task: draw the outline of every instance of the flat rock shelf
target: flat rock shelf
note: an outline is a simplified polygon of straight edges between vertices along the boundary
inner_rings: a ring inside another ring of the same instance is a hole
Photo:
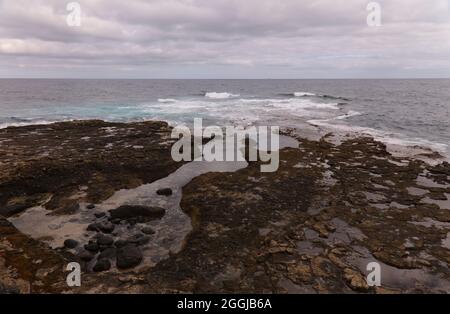
[[[199,292],[310,293],[342,292],[375,293],[450,292],[450,165],[445,162],[429,164],[424,161],[391,155],[384,145],[369,137],[350,138],[334,143],[324,136],[317,140],[302,138],[297,130],[285,130],[281,148],[279,169],[272,173],[261,173],[260,162],[219,163],[196,162],[178,164],[171,159],[170,150],[174,141],[170,137],[171,128],[165,122],[111,123],[100,121],[76,121],[45,125],[0,129],[0,291],[4,292],[157,293]],[[83,285],[73,290],[65,284],[65,265],[73,261],[81,262],[83,273]],[[366,265],[371,262],[380,263],[382,273],[382,287],[369,287],[366,282]]]

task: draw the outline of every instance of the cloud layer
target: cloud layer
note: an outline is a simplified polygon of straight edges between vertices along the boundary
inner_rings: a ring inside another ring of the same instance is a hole
[[[450,77],[450,0],[408,0],[380,1],[382,22],[381,27],[369,27],[366,22],[368,0],[183,0],[88,0],[79,0],[81,14],[81,27],[69,27],[66,22],[68,12],[65,6],[71,1],[51,0],[0,0],[0,77],[83,77],[242,78],[413,77]]]

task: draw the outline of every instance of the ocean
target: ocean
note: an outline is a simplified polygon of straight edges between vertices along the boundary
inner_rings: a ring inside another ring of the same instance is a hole
[[[0,127],[17,126],[84,119],[98,119],[125,122],[149,120],[164,120],[173,125],[192,123],[194,118],[204,118],[204,125],[276,125],[284,127],[319,129],[348,134],[367,134],[385,142],[399,145],[427,147],[449,156],[450,149],[450,79],[388,79],[348,80],[80,80],[58,79],[0,79]]]

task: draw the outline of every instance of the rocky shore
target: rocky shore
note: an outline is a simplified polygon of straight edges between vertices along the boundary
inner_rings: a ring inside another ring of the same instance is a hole
[[[134,204],[130,196],[125,203],[106,201],[122,190],[125,195],[174,173],[184,165],[171,160],[170,127],[161,121],[123,124],[98,121],[81,121],[4,129],[0,130],[0,276],[0,292],[128,293],[226,292],[287,293],[450,293],[450,165],[444,162],[433,166],[419,160],[392,156],[383,144],[370,138],[350,138],[333,145],[326,135],[316,142],[288,133],[299,142],[298,148],[285,148],[280,151],[280,167],[276,173],[260,173],[260,162],[250,162],[247,167],[233,172],[209,172],[201,174],[183,186],[182,193],[174,186],[159,186],[138,191],[154,202]],[[170,250],[151,262],[155,242],[173,242],[176,224],[157,224],[173,214],[173,198],[181,198],[179,206],[191,225],[179,250]],[[83,270],[81,288],[67,288],[65,266],[72,261],[80,262]],[[381,264],[381,287],[369,287],[366,282],[367,266],[371,261]],[[32,228],[48,220],[48,228]]]

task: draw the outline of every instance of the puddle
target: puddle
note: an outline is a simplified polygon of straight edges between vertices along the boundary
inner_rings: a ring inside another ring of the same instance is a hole
[[[433,204],[437,205],[442,209],[449,209],[450,211],[450,195],[449,193],[445,193],[445,195],[447,198],[447,200],[435,200],[428,197],[427,197],[424,198],[420,201],[427,204]]]
[[[447,249],[450,249],[450,232],[448,233],[446,238],[442,240],[442,246]]]
[[[381,271],[381,285],[386,287],[404,290],[411,290],[422,287],[426,287],[435,292],[443,292],[450,293],[450,281],[438,275],[432,274],[420,269],[399,269],[388,265],[380,261],[373,257],[369,250],[363,247],[354,247],[359,256],[352,256],[348,258],[348,262],[359,268],[361,272],[367,275],[370,272],[366,270],[368,263],[376,262],[380,265]]]
[[[369,192],[362,192],[365,196],[369,202],[377,202],[384,201],[385,199],[385,197],[383,195]]]
[[[428,190],[418,188],[414,187],[409,187],[407,188],[408,194],[415,196],[422,196],[428,193]]]
[[[335,232],[330,232],[327,238],[320,238],[317,232],[311,229],[305,229],[305,238],[310,241],[319,241],[324,243],[328,245],[335,245],[340,243],[349,244],[354,240],[363,241],[366,237],[359,229],[351,226],[343,220],[339,218],[333,218],[331,221],[335,228]]]
[[[423,175],[419,175],[416,180],[417,184],[418,185],[424,187],[441,188],[445,188],[448,186],[446,185],[437,183],[433,180],[427,177],[422,174]]]
[[[434,227],[440,229],[446,228],[450,229],[450,223],[447,222],[443,222],[435,220],[429,217],[425,217],[422,221],[411,221],[410,223],[428,228]]]
[[[317,256],[323,253],[323,248],[317,247],[311,242],[309,241],[301,241],[297,242],[297,251],[301,254],[305,254],[313,256]]]

